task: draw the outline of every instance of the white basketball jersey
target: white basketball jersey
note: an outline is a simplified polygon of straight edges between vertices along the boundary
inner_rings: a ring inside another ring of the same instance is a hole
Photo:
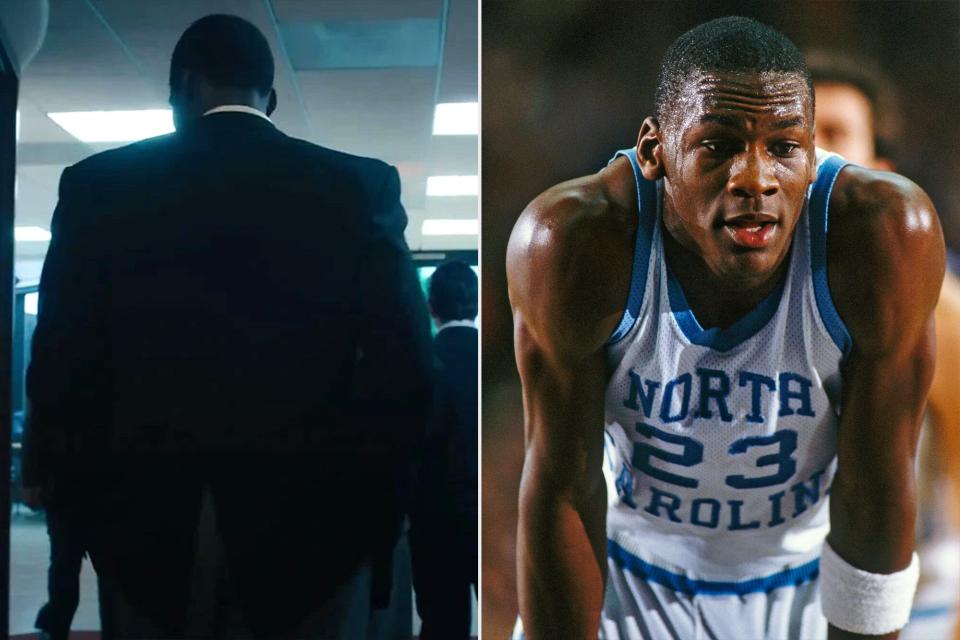
[[[641,175],[634,150],[617,152],[632,162],[638,188],[639,218],[630,295],[622,321],[607,345],[610,376],[605,398],[605,474],[608,490],[608,555],[613,566],[687,595],[747,595],[816,580],[820,550],[829,527],[828,493],[836,466],[836,447],[841,385],[840,368],[852,342],[831,300],[826,277],[826,238],[830,190],[845,160],[818,151],[818,175],[795,229],[786,277],[772,294],[747,315],[726,329],[703,329],[686,302],[683,292],[665,262],[660,214],[662,184],[647,181]]]

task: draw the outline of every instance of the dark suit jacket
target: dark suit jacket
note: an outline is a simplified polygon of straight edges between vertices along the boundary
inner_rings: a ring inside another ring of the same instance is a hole
[[[426,538],[434,536],[447,539],[452,535],[469,548],[471,539],[475,548],[478,517],[478,330],[472,327],[454,326],[439,331],[434,342],[435,392],[433,416],[418,461],[415,517],[412,525],[419,535]]]
[[[393,543],[401,518],[404,469],[430,409],[430,339],[425,305],[403,236],[405,224],[396,170],[383,162],[344,154],[285,136],[266,120],[250,114],[231,112],[208,115],[172,134],[95,155],[64,171],[40,288],[40,308],[27,384],[31,405],[28,480],[53,482],[53,502],[83,528],[97,569],[115,573],[132,601],[171,625],[177,623],[185,599],[201,485],[211,487],[229,563],[252,623],[277,633],[284,622],[294,624],[365,558]]]

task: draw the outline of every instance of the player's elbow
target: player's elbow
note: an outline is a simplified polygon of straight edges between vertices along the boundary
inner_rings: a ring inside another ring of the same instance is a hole
[[[599,499],[602,503],[605,489],[602,470],[581,468],[576,465],[557,465],[545,461],[533,451],[534,445],[528,448],[521,479],[520,498],[521,520],[526,522],[535,529],[542,526],[548,527],[566,512],[575,512],[582,521]]]

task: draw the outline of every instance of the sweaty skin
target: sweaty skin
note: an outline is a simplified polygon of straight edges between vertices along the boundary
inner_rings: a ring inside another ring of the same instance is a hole
[[[599,173],[557,185],[536,198],[519,218],[508,246],[507,263],[510,298],[514,314],[516,355],[524,391],[526,453],[521,488],[517,554],[520,609],[527,638],[597,638],[606,569],[606,491],[602,476],[604,393],[608,378],[604,344],[623,314],[629,287],[637,209],[635,182],[629,162],[621,157]],[[843,368],[844,404],[840,420],[837,475],[831,490],[831,545],[847,561],[869,572],[888,573],[904,569],[911,560],[915,506],[913,468],[919,423],[934,364],[931,316],[943,273],[943,241],[935,211],[923,191],[900,176],[852,167],[842,170],[831,196],[828,265],[830,292],[855,344]],[[764,299],[781,277],[808,186],[815,178],[812,109],[804,80],[791,74],[707,73],[688,82],[676,122],[644,121],[636,150],[646,179],[664,178],[663,226],[666,258],[703,326],[729,326]],[[830,640],[862,637],[830,627]]]

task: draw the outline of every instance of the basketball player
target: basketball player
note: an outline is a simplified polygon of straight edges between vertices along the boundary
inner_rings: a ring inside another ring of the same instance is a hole
[[[960,628],[957,624],[957,603],[960,598],[960,528],[957,521],[956,505],[960,487],[960,395],[957,384],[960,372],[960,281],[947,270],[934,315],[936,328],[936,367],[928,398],[928,418],[923,429],[918,450],[918,510],[917,551],[919,556],[920,576],[910,621],[901,634],[901,640],[927,640],[933,638],[960,637]],[[881,115],[880,80],[864,62],[825,52],[816,52],[806,57],[814,83],[816,102],[816,143],[818,147],[838,153],[851,162],[865,167],[892,170],[895,164],[879,150],[876,133]]]
[[[754,639],[895,637],[907,620],[916,583],[913,464],[919,423],[934,366],[931,316],[944,271],[943,242],[935,211],[923,191],[900,176],[847,165],[841,157],[814,151],[814,90],[802,56],[785,36],[750,19],[724,18],[703,24],[680,37],[665,54],[656,99],[656,116],[644,119],[636,148],[620,151],[602,172],[553,187],[532,202],[517,222],[508,249],[508,276],[526,418],[526,452],[521,489],[518,552],[520,611],[526,638],[707,638]]]

